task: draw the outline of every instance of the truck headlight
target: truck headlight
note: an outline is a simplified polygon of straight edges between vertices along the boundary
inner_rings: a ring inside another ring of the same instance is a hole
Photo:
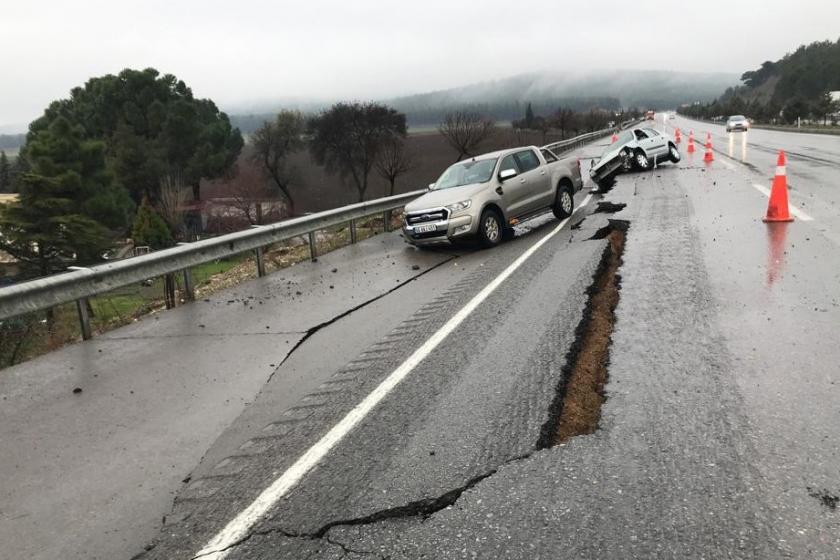
[[[471,205],[471,200],[466,200],[451,204],[446,206],[447,210],[449,210],[451,214],[455,214],[464,210],[468,209]]]

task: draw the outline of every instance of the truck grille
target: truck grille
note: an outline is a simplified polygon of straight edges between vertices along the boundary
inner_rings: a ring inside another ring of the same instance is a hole
[[[448,217],[449,211],[442,208],[440,209],[435,209],[422,212],[418,212],[406,214],[405,220],[408,225],[413,225],[428,222],[436,222],[445,221]]]

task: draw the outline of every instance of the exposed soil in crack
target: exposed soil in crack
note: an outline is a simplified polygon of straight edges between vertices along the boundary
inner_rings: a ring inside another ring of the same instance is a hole
[[[607,370],[610,344],[615,318],[614,311],[618,303],[620,294],[620,277],[617,270],[621,266],[628,222],[620,220],[610,220],[610,224],[596,233],[592,239],[608,239],[600,265],[594,276],[593,283],[588,291],[589,297],[582,319],[576,330],[575,342],[569,350],[553,402],[550,406],[548,419],[542,428],[536,448],[543,449],[565,442],[575,436],[594,433],[597,429],[602,405],[605,399],[604,388],[607,381]]]

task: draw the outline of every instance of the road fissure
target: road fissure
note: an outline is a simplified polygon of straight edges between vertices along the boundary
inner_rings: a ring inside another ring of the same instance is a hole
[[[594,433],[598,427],[602,406],[606,398],[604,390],[608,377],[609,348],[615,320],[615,311],[620,295],[620,276],[618,272],[621,265],[629,222],[621,220],[610,220],[609,224],[594,234],[592,239],[608,239],[602,259],[588,292],[589,297],[580,322],[576,330],[575,341],[568,352],[566,360],[547,419],[541,430],[537,448],[542,449],[563,443],[576,436]]]

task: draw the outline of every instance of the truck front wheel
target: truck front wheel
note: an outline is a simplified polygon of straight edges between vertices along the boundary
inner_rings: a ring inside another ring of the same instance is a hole
[[[486,247],[492,247],[497,245],[502,241],[503,230],[502,221],[500,215],[494,209],[487,209],[482,212],[479,227],[479,239],[482,245]]]

